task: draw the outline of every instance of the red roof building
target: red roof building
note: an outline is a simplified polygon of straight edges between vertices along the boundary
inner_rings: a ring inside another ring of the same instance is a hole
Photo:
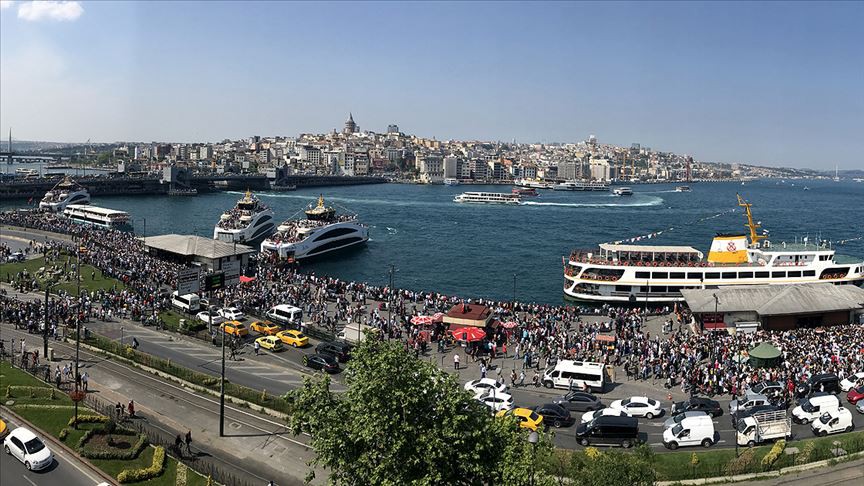
[[[474,304],[457,304],[451,308],[443,318],[443,322],[455,326],[465,326],[486,327],[492,319],[492,310],[485,306]]]

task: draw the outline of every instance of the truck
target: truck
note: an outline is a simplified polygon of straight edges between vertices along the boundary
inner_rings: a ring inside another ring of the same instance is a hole
[[[759,412],[749,416],[745,417],[738,421],[736,438],[738,445],[751,447],[757,444],[770,440],[783,439],[787,439],[791,438],[791,419],[787,414],[786,410],[771,411]]]

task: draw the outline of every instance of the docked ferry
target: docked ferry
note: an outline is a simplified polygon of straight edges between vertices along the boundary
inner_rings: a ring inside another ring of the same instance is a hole
[[[289,219],[279,225],[276,233],[264,240],[261,245],[261,253],[274,253],[281,259],[292,261],[312,257],[362,244],[368,241],[368,227],[358,221],[356,213],[338,214],[334,208],[325,205],[323,196],[319,196],[317,206],[305,210],[306,219]]]
[[[114,229],[124,231],[132,231],[132,227],[129,214],[123,211],[103,208],[90,205],[68,204],[63,211],[63,214],[71,221],[75,223],[98,227],[106,229]]]
[[[75,182],[68,176],[59,182],[50,190],[46,192],[39,205],[40,209],[56,212],[63,211],[69,204],[88,204],[90,201],[90,195],[86,188]]]
[[[706,260],[702,252],[688,246],[662,246],[601,244],[597,250],[575,250],[566,261],[564,272],[564,296],[579,301],[597,302],[666,303],[683,300],[680,289],[709,289],[732,285],[781,285],[820,282],[861,285],[864,281],[864,259],[835,254],[834,249],[824,245],[805,242],[793,244],[773,244],[757,232],[760,224],[752,222],[751,205],[739,197],[739,205],[745,208],[750,234],[749,243],[746,234],[718,234],[713,241]]]
[[[214,239],[230,243],[234,242],[247,244],[259,241],[273,232],[275,225],[272,211],[248,190],[243,198],[239,200],[234,208],[222,214],[219,221],[214,228]]]
[[[522,179],[518,179],[513,182],[517,185],[524,187],[528,187],[538,189],[553,189],[553,183],[543,181],[538,179],[530,179],[524,178]]]
[[[583,192],[588,191],[594,191],[603,192],[609,190],[609,185],[598,181],[590,181],[586,182],[576,181],[567,181],[554,185],[553,189],[557,191],[579,191]]]
[[[519,204],[521,201],[521,196],[517,194],[477,192],[465,192],[455,197],[453,202],[462,203],[491,204]]]

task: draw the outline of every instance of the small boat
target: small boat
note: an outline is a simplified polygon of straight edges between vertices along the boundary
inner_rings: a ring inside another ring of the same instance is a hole
[[[613,195],[618,196],[632,196],[633,192],[631,188],[629,187],[618,187],[620,188],[616,188],[612,191]]]
[[[170,188],[167,193],[168,196],[196,196],[198,193],[197,189],[193,188],[182,188],[176,187],[174,188]]]
[[[459,183],[458,179],[454,178],[445,178],[443,182],[445,186],[446,185],[451,186],[459,185]]]
[[[515,187],[511,191],[512,194],[517,195],[523,197],[535,197],[540,196],[535,188]]]
[[[806,186],[802,189],[805,191],[809,191],[810,189],[810,188]]]
[[[39,171],[35,169],[25,168],[19,168],[15,169],[15,174],[19,176],[28,177],[32,177],[39,176]]]
[[[272,185],[271,188],[272,191],[277,191],[282,192],[293,191],[297,189],[297,186],[292,184],[288,184],[290,185]]]
[[[675,192],[691,192],[691,188],[688,186],[678,186],[675,188]]]

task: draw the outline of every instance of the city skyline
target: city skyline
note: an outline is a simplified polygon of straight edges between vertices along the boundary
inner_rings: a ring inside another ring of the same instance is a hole
[[[637,142],[662,151],[691,154],[704,161],[829,169],[854,169],[863,166],[855,142],[864,129],[864,50],[853,36],[864,6],[844,3],[740,4],[517,4],[261,3],[233,4],[155,3],[1,2],[0,7],[0,134],[12,128],[16,138],[52,141],[212,141],[256,135],[292,136],[336,130],[350,111],[361,128],[384,133],[388,124],[397,124],[404,132],[441,140],[497,140],[530,143],[579,142],[594,134],[603,142],[624,146]]]

